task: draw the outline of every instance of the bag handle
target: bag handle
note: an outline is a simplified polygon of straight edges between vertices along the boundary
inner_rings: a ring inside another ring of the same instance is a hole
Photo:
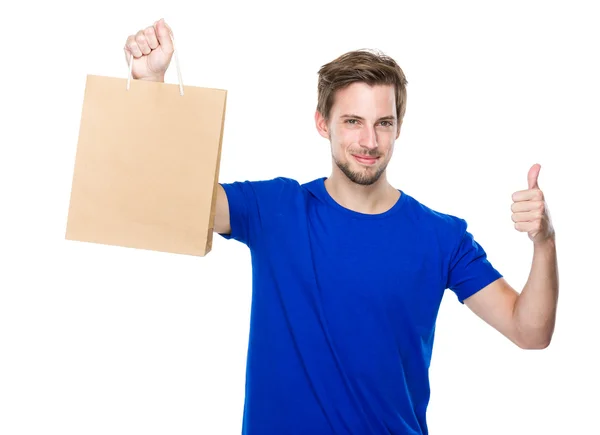
[[[183,96],[184,94],[183,88],[182,79],[179,63],[177,51],[175,48],[175,42],[172,33],[169,33],[173,44],[174,50],[174,57],[178,76],[178,80],[180,91],[180,95]],[[131,89],[130,88],[130,83],[132,76],[133,58],[133,54],[130,54],[129,69],[127,84],[127,90]]]

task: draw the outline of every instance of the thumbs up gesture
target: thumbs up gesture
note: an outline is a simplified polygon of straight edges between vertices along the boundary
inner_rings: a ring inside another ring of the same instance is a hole
[[[539,173],[541,168],[540,164],[535,164],[530,169],[528,175],[528,189],[515,192],[512,196],[513,203],[511,207],[512,213],[512,219],[515,224],[515,228],[519,231],[528,233],[530,239],[535,243],[539,243],[554,237],[554,230],[551,221],[548,208],[544,198],[544,194],[539,187],[538,182]]]

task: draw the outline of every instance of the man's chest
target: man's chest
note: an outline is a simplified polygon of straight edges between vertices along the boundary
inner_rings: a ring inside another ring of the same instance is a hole
[[[444,290],[444,261],[439,252],[434,239],[418,228],[399,225],[395,226],[385,222],[370,222],[352,221],[336,225],[323,219],[309,219],[298,223],[297,231],[281,231],[272,241],[273,245],[288,253],[286,270],[289,276],[313,288],[311,293],[332,326],[339,325],[346,333],[359,332],[361,325],[370,324],[374,327],[389,328],[403,327],[411,329],[418,334],[429,334],[435,321]]]
[[[382,234],[357,241],[356,238],[344,238],[337,235],[312,240],[311,250],[314,264],[314,275],[325,306],[345,306],[349,311],[362,312],[370,310],[383,315],[387,314],[393,319],[400,315],[410,316],[416,323],[429,324],[437,312],[443,293],[443,263],[433,250],[428,250],[426,246],[417,244],[411,237],[405,237],[400,233],[386,236]]]

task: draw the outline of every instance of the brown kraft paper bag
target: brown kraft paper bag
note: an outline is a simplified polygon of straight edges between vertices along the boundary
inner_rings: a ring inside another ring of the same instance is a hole
[[[87,76],[73,176],[66,232],[67,240],[190,255],[203,256],[210,252],[212,245],[217,187],[226,108],[227,90],[182,85],[179,73],[179,85],[128,79],[91,75]]]

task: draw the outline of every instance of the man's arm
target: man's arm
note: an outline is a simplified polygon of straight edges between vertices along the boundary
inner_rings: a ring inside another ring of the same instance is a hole
[[[518,231],[527,232],[534,245],[534,251],[530,274],[526,283],[519,295],[502,277],[465,300],[464,303],[477,315],[520,347],[528,349],[542,349],[549,345],[554,331],[559,291],[559,282],[555,235],[543,194],[538,185],[539,165],[534,165],[528,173],[529,189],[513,193],[512,218]]]
[[[536,348],[549,346],[554,330],[558,298],[558,270],[555,243],[555,239],[550,239],[546,242],[534,245],[534,254],[529,278],[515,305],[514,316],[517,327],[524,343]]]
[[[219,234],[231,234],[230,218],[228,198],[224,189],[219,183],[217,186],[217,192],[216,209],[214,223],[214,227],[213,231]]]
[[[465,300],[464,303],[477,315],[521,348],[528,349],[543,349],[549,345],[554,331],[557,307],[559,282],[555,243],[553,239],[541,244],[535,245],[530,275],[520,294],[508,284],[504,278],[500,278]]]
[[[165,75],[174,52],[174,46],[171,38],[172,32],[169,26],[162,19],[148,27],[128,36],[124,49],[127,64],[133,61],[131,72],[134,79],[158,82],[164,82]],[[213,231],[217,233],[227,235],[231,233],[229,205],[227,196],[223,187],[218,183],[217,192],[216,208]]]

